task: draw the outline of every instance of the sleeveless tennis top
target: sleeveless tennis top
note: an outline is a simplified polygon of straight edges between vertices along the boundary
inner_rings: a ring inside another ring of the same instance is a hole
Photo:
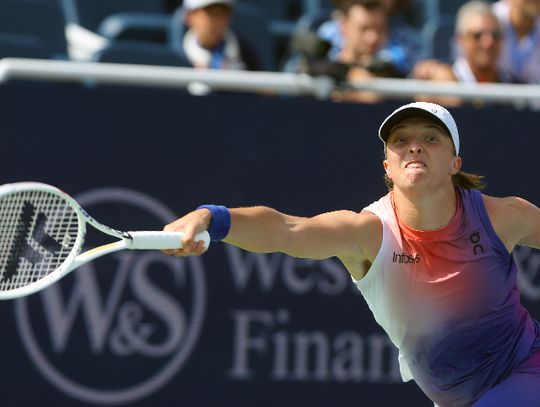
[[[483,203],[482,194],[476,190],[456,189],[457,199],[456,213],[446,227],[433,231],[416,231],[399,222],[394,209],[391,193],[365,208],[380,218],[383,226],[382,245],[365,278],[355,282],[376,319],[399,350],[400,369],[404,381],[414,379],[424,392],[441,407],[471,406],[483,393],[507,377],[515,367],[530,357],[540,346],[539,325],[521,305],[516,284],[517,267],[512,257],[494,231]]]

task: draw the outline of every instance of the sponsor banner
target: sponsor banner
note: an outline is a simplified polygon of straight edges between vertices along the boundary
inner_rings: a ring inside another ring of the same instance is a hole
[[[214,242],[206,255],[185,260],[150,251],[115,253],[83,266],[47,290],[24,299],[0,303],[0,315],[6,326],[0,341],[1,378],[0,401],[2,406],[50,405],[59,406],[97,405],[175,406],[265,406],[305,404],[316,406],[359,404],[363,406],[432,405],[413,383],[401,382],[396,350],[374,320],[343,266],[335,259],[315,261],[274,254],[251,254],[224,244]],[[0,183],[28,180],[48,182],[70,192],[93,217],[114,228],[133,230],[156,229],[204,202],[231,206],[265,204],[293,214],[309,216],[326,210],[349,209],[358,211],[386,192],[382,179],[383,149],[376,135],[378,124],[396,105],[349,105],[309,100],[237,95],[217,95],[201,98],[166,90],[95,88],[17,84],[3,87],[0,100],[4,115],[3,149],[7,151]],[[532,137],[536,113],[500,108],[477,110],[462,108],[454,111],[462,137],[465,170],[486,174],[490,195],[516,194],[540,204],[540,193],[527,176],[537,172],[534,145],[540,142]],[[540,318],[540,256],[536,250],[518,248],[514,254],[520,267],[519,283],[524,301],[533,315]],[[416,263],[422,259],[410,253],[393,253],[393,262]],[[106,242],[108,238],[89,232],[87,247]],[[483,251],[480,236],[470,236],[474,250]]]

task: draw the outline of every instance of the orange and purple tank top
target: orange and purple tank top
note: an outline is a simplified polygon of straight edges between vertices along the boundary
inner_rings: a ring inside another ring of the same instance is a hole
[[[364,209],[379,217],[384,228],[381,247],[365,278],[355,282],[363,295],[376,320],[388,334],[399,350],[400,367],[403,380],[414,379],[422,389],[433,401],[442,406],[470,406],[486,391],[504,379],[520,364],[540,348],[539,325],[522,306],[516,282],[517,267],[512,256],[494,231],[483,203],[482,194],[476,190],[457,189],[457,210],[447,227],[433,231],[419,231],[402,224],[397,217],[392,201],[392,192]]]

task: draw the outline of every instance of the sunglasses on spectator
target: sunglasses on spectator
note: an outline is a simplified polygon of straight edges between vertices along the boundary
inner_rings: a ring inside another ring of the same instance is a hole
[[[502,37],[502,32],[499,30],[487,30],[485,31],[478,31],[470,32],[467,34],[475,40],[475,41],[479,41],[482,37],[490,35],[489,36],[494,40],[500,40]]]

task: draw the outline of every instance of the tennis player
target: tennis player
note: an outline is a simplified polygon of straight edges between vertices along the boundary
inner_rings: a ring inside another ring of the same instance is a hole
[[[482,177],[461,171],[460,144],[457,126],[451,114],[443,107],[430,103],[416,102],[401,107],[388,116],[378,130],[385,147],[384,169],[390,192],[358,213],[350,211],[335,211],[308,218],[287,215],[266,207],[255,207],[230,209],[216,205],[205,205],[166,226],[165,231],[184,231],[184,249],[166,252],[178,256],[199,255],[204,251],[203,244],[192,241],[195,233],[208,229],[213,240],[220,240],[253,252],[282,252],[295,257],[321,259],[336,256],[342,261],[366,300],[375,318],[398,348],[401,373],[405,381],[413,379],[437,407],[531,407],[540,406],[540,326],[521,305],[516,282],[517,267],[510,253],[517,244],[540,249],[540,209],[523,199],[515,197],[498,198],[482,194]]]

